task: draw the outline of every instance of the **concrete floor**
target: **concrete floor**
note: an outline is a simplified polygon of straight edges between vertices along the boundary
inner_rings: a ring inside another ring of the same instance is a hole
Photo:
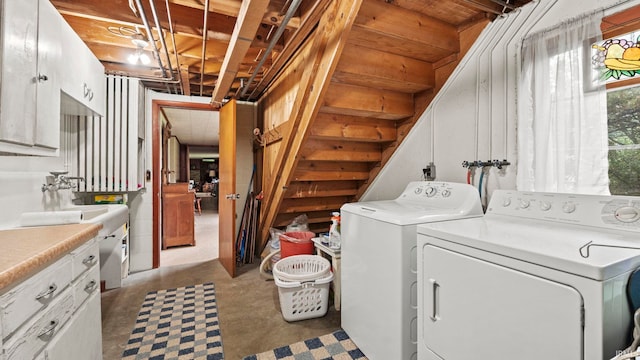
[[[340,313],[333,307],[332,296],[329,297],[329,310],[325,317],[289,323],[284,320],[280,311],[277,287],[272,280],[265,280],[259,273],[259,264],[245,265],[238,269],[238,275],[232,279],[216,259],[199,263],[171,266],[133,274],[126,279],[122,288],[110,290],[102,294],[103,360],[115,360],[120,359],[139,310],[145,296],[149,291],[173,288],[207,282],[213,282],[215,286],[225,360],[234,360],[306,339],[330,333],[340,328]]]

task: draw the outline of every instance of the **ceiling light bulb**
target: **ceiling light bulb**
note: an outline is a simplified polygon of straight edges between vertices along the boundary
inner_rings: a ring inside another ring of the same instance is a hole
[[[148,65],[150,62],[151,61],[148,55],[144,53],[142,53],[139,57],[140,62],[145,65]]]
[[[132,53],[134,54],[130,54],[127,59],[130,64],[136,64],[138,60],[139,56],[137,53]]]

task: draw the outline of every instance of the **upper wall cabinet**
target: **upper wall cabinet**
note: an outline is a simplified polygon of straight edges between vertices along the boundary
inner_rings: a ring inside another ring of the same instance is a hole
[[[63,102],[63,113],[71,115],[84,115],[91,116],[95,115],[104,116],[106,109],[106,96],[104,67],[84,43],[77,35],[66,21],[63,21],[61,25],[63,29],[61,38],[64,45],[64,53],[70,54],[61,65],[60,69],[62,76],[61,88],[64,94],[62,98]]]
[[[48,0],[0,0],[0,153],[48,156],[57,156],[60,142],[60,114],[83,115],[104,115],[105,108],[104,68]],[[61,96],[61,90],[68,95]]]
[[[47,0],[26,0],[20,1],[4,0],[2,6],[0,26],[2,47],[0,79],[0,151],[36,155],[56,155],[59,144],[59,122],[60,104],[59,77],[57,65],[60,61],[61,51],[60,42],[54,36],[59,33],[59,25],[63,18]]]

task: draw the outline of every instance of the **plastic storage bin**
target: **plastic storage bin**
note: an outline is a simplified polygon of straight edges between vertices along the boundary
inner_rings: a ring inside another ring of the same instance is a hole
[[[280,305],[283,317],[287,321],[296,321],[325,316],[328,309],[328,297],[330,284],[334,276],[330,269],[330,262],[321,256],[311,255],[295,255],[280,260],[276,263],[273,273],[275,282],[278,287]]]
[[[314,254],[314,244],[311,239],[316,236],[313,232],[305,231],[296,231],[292,232],[286,232],[279,235],[281,255],[280,255],[282,259],[293,255],[310,254]]]

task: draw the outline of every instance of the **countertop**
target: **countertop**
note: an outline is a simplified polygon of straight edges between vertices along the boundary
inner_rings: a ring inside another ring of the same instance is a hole
[[[44,226],[19,228],[0,231],[0,245],[2,249],[0,253],[0,293],[41,270],[97,235],[102,226],[101,224],[73,224],[69,225]]]

